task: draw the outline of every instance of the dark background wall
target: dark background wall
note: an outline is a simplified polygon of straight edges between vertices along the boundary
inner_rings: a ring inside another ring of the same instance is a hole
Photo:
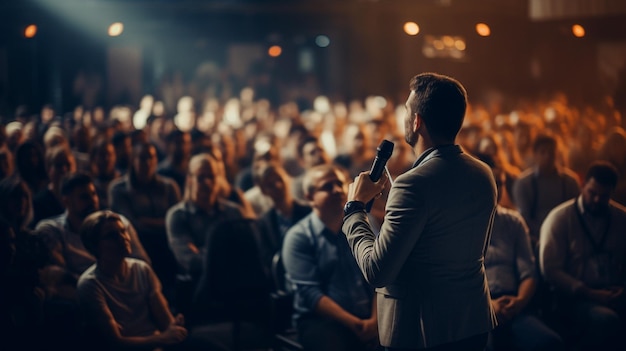
[[[315,77],[321,93],[336,98],[351,99],[377,93],[398,99],[405,98],[409,78],[418,72],[435,71],[457,77],[467,86],[471,98],[480,99],[492,91],[530,97],[562,90],[575,102],[592,103],[615,93],[621,81],[619,73],[625,61],[626,16],[620,7],[607,7],[606,11],[559,13],[557,0],[539,2],[520,0],[414,0],[273,1],[61,0],[2,1],[0,9],[0,113],[10,114],[19,103],[34,106],[51,103],[61,110],[68,110],[86,98],[76,94],[77,77],[84,77],[90,86],[102,87],[92,98],[95,104],[107,106],[119,103],[137,104],[142,94],[153,93],[167,74],[178,72],[189,81],[200,65],[208,63],[241,73],[242,84],[246,84],[247,74],[255,69],[268,71],[276,79],[296,86],[305,85],[307,73]],[[421,52],[427,35],[452,35],[464,38],[467,46],[464,58],[428,58]],[[106,36],[106,27],[116,20],[125,24],[123,36],[113,38]],[[418,36],[408,36],[402,32],[402,24],[409,19],[421,25]],[[489,23],[492,33],[489,37],[479,37],[473,28],[477,22]],[[303,72],[298,61],[304,52],[313,58],[312,72]],[[268,58],[264,51],[272,44],[281,44],[284,53],[276,58]],[[584,38],[574,38],[570,28],[573,23],[583,24],[588,32]],[[39,25],[36,38],[24,39],[23,30],[30,23]],[[320,34],[330,36],[331,44],[324,49],[314,45],[315,37]],[[586,7],[584,1],[575,1],[572,6]]]

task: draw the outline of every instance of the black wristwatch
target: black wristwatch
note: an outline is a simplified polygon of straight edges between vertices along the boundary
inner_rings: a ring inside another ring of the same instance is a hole
[[[348,201],[344,206],[344,217],[346,217],[354,213],[359,212],[365,212],[365,203],[364,203],[360,201]]]

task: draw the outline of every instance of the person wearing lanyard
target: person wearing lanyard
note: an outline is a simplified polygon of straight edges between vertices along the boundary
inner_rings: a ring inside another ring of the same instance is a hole
[[[581,193],[577,198],[564,202],[549,213],[541,227],[539,247],[540,268],[545,280],[554,288],[557,298],[557,313],[567,325],[570,332],[570,342],[575,342],[583,349],[605,350],[622,349],[626,342],[624,335],[626,316],[626,295],[624,291],[626,280],[626,208],[610,199],[617,182],[618,173],[614,166],[604,161],[595,161],[588,169]]]

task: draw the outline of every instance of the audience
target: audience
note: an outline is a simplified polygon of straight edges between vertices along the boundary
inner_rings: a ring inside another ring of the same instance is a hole
[[[131,161],[132,147],[131,138],[127,131],[119,130],[114,133],[112,137],[112,141],[114,148],[116,156],[115,169],[122,175],[127,173],[131,165]]]
[[[201,273],[202,261],[206,248],[205,243],[208,237],[214,229],[221,221],[239,219],[244,218],[240,209],[236,204],[219,197],[219,166],[217,161],[207,153],[200,153],[190,159],[183,200],[169,208],[165,217],[165,224],[170,247],[183,273],[188,274],[191,278],[194,286]]]
[[[306,200],[303,187],[303,180],[307,171],[316,166],[324,164],[329,164],[329,159],[324,149],[322,148],[318,138],[312,135],[303,135],[297,146],[297,155],[302,171],[300,174],[294,176],[292,189],[294,198],[301,200]]]
[[[152,262],[152,266],[163,286],[163,290],[167,298],[172,300],[175,288],[176,276],[179,272],[178,264],[169,246],[165,225],[165,216],[169,208],[173,206],[181,200],[180,191],[175,181],[170,178],[160,176],[156,172],[158,162],[155,147],[149,143],[139,143],[133,147],[132,164],[127,174],[113,181],[109,187],[109,198],[111,210],[128,218],[137,231],[139,238]]]
[[[232,202],[238,205],[244,217],[253,219],[257,217],[254,209],[250,203],[246,198],[244,192],[240,189],[234,186],[228,178],[222,151],[218,148],[212,147],[209,152],[209,153],[215,160],[217,164],[217,168],[216,179],[218,191],[218,197],[225,200]]]
[[[550,212],[541,227],[541,232],[539,256],[541,269],[546,281],[554,287],[557,297],[557,310],[570,334],[581,350],[621,350],[625,344],[626,295],[624,291],[626,279],[626,237],[623,232],[626,227],[626,208],[613,201],[611,197],[617,183],[618,175],[616,168],[608,162],[596,161],[588,169],[581,192],[577,197],[559,205]]]
[[[506,172],[499,167],[493,157],[488,154],[477,154],[478,158],[489,165],[492,169],[498,190],[498,202],[493,223],[492,232],[485,258],[485,268],[494,310],[498,321],[498,326],[490,332],[487,348],[491,351],[504,351],[513,349],[521,351],[559,350],[563,348],[561,337],[547,326],[539,317],[537,312],[529,303],[535,293],[538,275],[527,226],[518,211],[501,206],[503,190],[506,185]]]
[[[108,189],[111,182],[121,176],[120,172],[115,168],[116,160],[116,156],[115,149],[111,141],[102,136],[100,139],[96,140],[90,151],[90,170],[99,200],[101,209],[109,209]]]
[[[165,137],[165,152],[166,156],[164,160],[160,162],[157,171],[158,174],[173,179],[177,184],[181,190],[185,188],[185,182],[189,160],[191,156],[191,136],[188,132],[184,132],[179,130],[173,130]]]
[[[373,296],[374,290],[364,279],[353,257],[341,228],[343,217],[343,206],[347,197],[347,183],[346,174],[333,166],[327,165],[320,165],[307,170],[303,183],[306,198],[312,206],[312,212],[292,227],[286,234],[281,253],[288,282],[295,293],[293,321],[298,331],[298,337],[305,350],[373,350],[378,344],[378,337],[376,307]]]
[[[578,195],[579,191],[579,183],[576,174],[567,168],[559,165],[556,158],[557,150],[557,141],[552,135],[540,135],[533,141],[534,165],[523,172],[515,182],[513,186],[513,198],[517,207],[528,226],[532,245],[535,250],[539,239],[539,229],[545,217],[557,205]]]
[[[81,275],[77,287],[79,305],[87,329],[93,337],[87,341],[90,349],[97,348],[105,350],[149,350],[183,343],[187,336],[187,330],[184,326],[184,318],[181,314],[173,316],[169,308],[167,300],[161,291],[161,284],[148,263],[144,261],[126,257],[131,253],[131,239],[120,217],[111,211],[97,211],[88,216],[80,228],[80,236],[84,246],[92,256],[96,258],[96,262]]]
[[[287,101],[271,105],[259,99],[232,98],[240,104],[239,117],[226,110],[226,95],[204,102],[206,110],[199,111],[190,131],[166,113],[173,108],[166,105],[164,112],[155,110],[165,102],[156,100],[154,113],[144,128],[133,126],[125,116],[129,106],[83,108],[57,115],[49,105],[32,115],[25,106],[0,124],[0,211],[15,237],[16,255],[2,255],[11,273],[2,280],[19,282],[1,287],[3,296],[13,296],[16,311],[25,311],[28,319],[7,327],[18,338],[29,329],[35,337],[23,346],[38,344],[42,339],[62,348],[55,333],[63,330],[64,317],[49,304],[56,294],[75,291],[78,275],[97,259],[76,244],[77,230],[86,215],[99,209],[113,209],[127,226],[132,243],[145,248],[144,259],[152,263],[167,301],[175,311],[181,295],[175,296],[177,272],[197,276],[205,241],[213,226],[232,215],[237,218],[255,218],[260,231],[258,242],[266,265],[274,252],[282,252],[283,237],[300,219],[313,217],[302,183],[308,170],[331,159],[355,172],[370,169],[377,145],[383,137],[396,143],[388,166],[392,177],[411,167],[412,158],[402,139],[402,126],[394,117],[393,102],[388,99],[386,108],[372,112],[361,103],[335,104],[325,115],[312,111],[313,103]],[[582,325],[578,321],[592,321],[592,313],[565,314],[562,321],[552,317],[584,299],[561,288],[560,275],[529,268],[531,256],[524,255],[523,222],[528,226],[532,249],[538,250],[539,230],[549,212],[577,196],[584,200],[588,179],[580,191],[578,180],[585,178],[587,167],[596,160],[606,160],[617,168],[619,175],[608,206],[613,211],[626,201],[625,121],[607,107],[579,107],[558,97],[510,104],[512,100],[485,109],[477,103],[466,119],[459,141],[468,152],[487,153],[494,157],[496,168],[506,170],[507,178],[495,219],[490,250],[497,252],[487,259],[489,283],[497,303],[511,302],[500,313],[501,325],[494,333],[495,349],[514,344],[519,350],[534,342],[539,346],[556,342],[546,325],[557,331],[568,347],[592,345],[598,329],[609,334],[610,328]],[[80,167],[88,171],[93,181],[84,191],[64,194],[60,180]],[[86,260],[71,275],[49,262],[75,262],[69,257],[78,252]],[[371,226],[378,227],[384,216],[384,193],[370,213]],[[593,250],[584,237],[573,240],[568,250]],[[46,217],[41,226],[61,236],[45,235],[29,230]],[[49,239],[50,252],[42,239],[71,237],[67,245]],[[585,283],[586,272],[568,271],[572,276]],[[582,211],[590,226],[602,220]],[[546,220],[546,227],[556,232],[562,226]],[[619,214],[611,215],[610,226],[617,226]],[[520,249],[502,257],[496,253],[514,248]],[[192,154],[198,156],[195,168],[188,164]],[[502,222],[510,223],[511,231],[500,230]],[[90,193],[95,185],[99,207]],[[586,259],[577,254],[567,264]],[[591,282],[588,289],[604,288]],[[618,270],[621,265],[612,261],[611,267]],[[160,146],[146,146],[145,139]],[[10,238],[4,248],[11,252]],[[176,347],[189,347],[188,340]],[[55,285],[61,279],[67,286]],[[138,148],[133,153],[132,140]],[[591,293],[597,298],[605,293]],[[3,229],[7,239],[12,235]],[[314,338],[311,333],[302,340]]]
[[[15,152],[15,164],[16,172],[24,181],[29,187],[31,194],[36,194],[46,188],[48,184],[48,178],[45,165],[45,154],[41,145],[33,141],[26,141],[18,146]]]
[[[100,210],[99,199],[92,179],[87,173],[73,173],[62,180],[61,193],[62,201],[66,209],[63,214],[41,221],[37,224],[36,232],[44,241],[47,247],[50,258],[49,263],[61,269],[75,282],[82,273],[95,262],[95,258],[86,250],[81,241],[78,233],[81,225],[86,217],[96,211]],[[120,220],[122,221],[130,239],[132,256],[150,263],[150,259],[143,247],[131,223],[121,215]]]
[[[348,170],[349,178],[354,178],[364,170],[368,170],[371,166],[372,161],[376,155],[376,147],[379,145],[370,145],[372,141],[368,134],[368,130],[364,124],[358,123],[351,123],[346,126],[343,135],[344,140],[343,145],[345,146],[334,159],[334,163],[339,165]]]
[[[260,162],[254,170],[254,178],[262,194],[270,198],[273,205],[269,210],[262,214],[258,220],[259,225],[260,239],[261,257],[269,272],[274,255],[281,250],[284,237],[290,228],[311,212],[311,207],[307,203],[293,198],[291,187],[291,178],[280,164],[276,162]]]
[[[39,221],[54,216],[58,215],[64,212],[65,208],[61,200],[61,184],[63,177],[76,171],[76,165],[74,157],[69,148],[64,145],[57,145],[46,151],[45,158],[45,162],[47,174],[49,180],[48,187],[41,190],[34,194],[33,201],[34,216],[32,224],[32,227],[36,226]]]
[[[619,175],[617,184],[614,190],[612,199],[624,206],[626,206],[626,133],[622,127],[615,127],[610,129],[605,140],[600,146],[597,157],[600,160],[605,160],[611,163],[617,170]]]

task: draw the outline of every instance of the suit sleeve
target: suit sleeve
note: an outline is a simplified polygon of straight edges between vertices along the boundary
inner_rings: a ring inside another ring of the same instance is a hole
[[[380,233],[377,239],[370,226],[365,213],[356,213],[346,218],[342,227],[355,258],[366,280],[375,287],[383,287],[394,281],[416,243],[421,235],[427,220],[427,209],[424,199],[424,194],[420,194],[414,182],[410,182],[410,177],[400,176],[396,181],[391,189],[386,208],[386,213]]]

